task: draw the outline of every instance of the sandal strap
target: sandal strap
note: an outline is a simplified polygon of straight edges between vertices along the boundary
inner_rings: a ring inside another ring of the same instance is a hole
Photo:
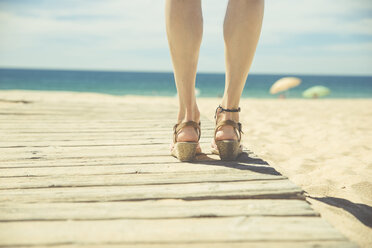
[[[218,113],[227,112],[240,112],[241,110],[239,106],[237,109],[226,109],[224,108],[220,105],[219,105],[216,110],[215,113],[215,114],[214,118],[217,119],[217,113],[219,109],[221,111]]]
[[[221,121],[217,123],[217,115],[223,112],[240,112],[241,110],[240,106],[236,109],[226,109],[219,105],[216,110],[215,112],[215,116],[214,117],[216,121],[216,126],[215,131],[214,138],[216,138],[216,134],[219,128],[225,125],[229,125],[233,127],[237,134],[239,143],[241,140],[241,134],[243,133],[242,128],[242,126],[240,122],[236,122],[232,120],[227,120]],[[219,113],[217,112],[220,111]]]
[[[216,134],[221,127],[227,125],[232,126],[238,135],[238,140],[240,143],[241,139],[241,134],[243,133],[242,128],[242,126],[240,122],[236,122],[232,120],[225,120],[221,121],[216,124],[214,138],[216,138]]]
[[[201,136],[201,132],[200,125],[201,127],[201,122],[197,123],[193,121],[189,121],[180,123],[174,125],[173,129],[174,133],[173,138],[173,142],[176,143],[177,141],[177,135],[181,130],[183,128],[189,126],[193,127],[198,134],[198,141],[199,141]]]

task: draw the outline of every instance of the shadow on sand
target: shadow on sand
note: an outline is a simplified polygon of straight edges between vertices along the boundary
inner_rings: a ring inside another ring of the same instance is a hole
[[[308,196],[308,198],[316,200],[332,206],[340,208],[348,212],[357,218],[360,222],[369,227],[372,227],[372,207],[369,206],[365,204],[358,203],[354,203],[348,200],[342,198],[330,197],[314,197]]]
[[[248,170],[259,173],[271,175],[276,175],[281,176],[281,174],[272,167],[270,167],[268,163],[262,159],[258,158],[249,157],[250,152],[248,150],[244,150],[243,154],[240,154],[236,161],[222,161],[216,156],[218,155],[201,154],[197,156],[196,161],[192,162],[193,163],[203,164],[207,165],[220,166],[232,168],[239,170]],[[214,155],[217,158],[213,158]]]

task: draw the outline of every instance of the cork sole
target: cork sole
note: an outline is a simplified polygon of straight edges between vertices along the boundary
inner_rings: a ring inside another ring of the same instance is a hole
[[[195,142],[179,142],[175,143],[174,147],[171,153],[172,155],[173,156],[177,158],[182,162],[191,161],[195,158],[196,154],[197,144],[199,143]]]
[[[223,140],[219,141],[216,141],[216,143],[218,150],[217,152],[221,159],[221,160],[228,161],[236,160],[239,155],[242,151],[240,144],[240,142],[236,140]]]

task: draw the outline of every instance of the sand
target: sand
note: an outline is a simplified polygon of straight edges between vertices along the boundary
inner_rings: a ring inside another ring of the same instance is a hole
[[[243,125],[243,144],[270,164],[287,177],[306,191],[308,200],[316,211],[320,212],[323,217],[351,240],[363,247],[372,247],[372,108],[372,100],[362,99],[323,99],[313,100],[291,99],[282,100],[272,99],[242,99],[241,104],[241,121]],[[5,102],[8,109],[10,101],[60,101],[61,99],[71,101],[94,101],[98,104],[108,104],[114,101],[125,101],[138,102],[151,100],[154,104],[158,102],[177,105],[177,100],[173,97],[145,97],[131,96],[119,97],[90,93],[47,92],[25,91],[0,91],[0,108]],[[198,102],[201,113],[213,119],[214,112],[221,99],[215,98],[200,98]],[[16,104],[25,104],[21,102],[12,102]]]
[[[280,172],[305,190],[314,209],[321,213],[324,218],[338,229],[346,236],[357,243],[362,247],[372,247],[372,113],[372,100],[352,99],[321,99],[315,100],[295,99],[279,100],[243,99],[241,103],[241,120],[245,134],[243,144],[272,165]],[[202,113],[212,117],[214,110],[212,106],[218,106],[219,99],[200,99],[199,104]]]

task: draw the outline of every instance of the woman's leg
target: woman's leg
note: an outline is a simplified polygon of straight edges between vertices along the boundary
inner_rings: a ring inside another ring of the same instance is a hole
[[[263,16],[264,4],[264,0],[230,0],[228,3],[224,24],[225,55],[226,71],[226,78],[224,95],[221,104],[222,108],[235,109],[239,107],[240,98],[244,87],[255,52],[261,29]],[[216,140],[233,139],[237,138],[233,129],[231,126],[223,126],[216,134]],[[218,115],[219,119],[220,120],[230,119],[229,120],[239,121],[239,113],[228,113],[224,112]]]
[[[201,0],[166,0],[166,28],[170,52],[173,64],[174,74],[179,100],[179,104],[178,123],[191,120],[199,123],[200,115],[196,102],[195,91],[195,81],[200,47],[202,38],[203,24],[201,6]],[[198,137],[193,127],[185,127],[178,135],[177,141],[197,141]]]

